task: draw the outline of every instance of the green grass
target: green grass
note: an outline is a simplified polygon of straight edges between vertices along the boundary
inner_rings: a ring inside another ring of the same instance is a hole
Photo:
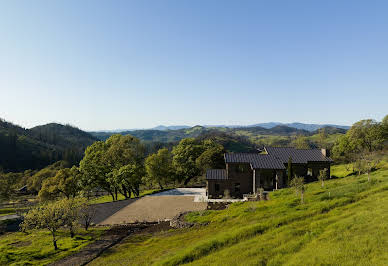
[[[109,195],[104,195],[91,200],[90,201],[91,204],[97,204],[111,202],[113,201],[111,196]],[[162,191],[163,190],[157,189],[151,189],[149,190],[145,190],[141,191],[139,197],[141,197],[152,194]],[[118,197],[118,201],[123,200],[125,200],[125,198],[123,195],[119,194]],[[133,194],[132,193],[132,198],[134,198]]]
[[[202,211],[189,214],[185,219],[198,224],[190,229],[172,230],[165,232],[132,236],[123,243],[102,254],[92,265],[177,265],[181,264],[204,265],[361,265],[386,265],[388,257],[388,168],[384,163],[384,167],[371,174],[372,182],[367,182],[366,176],[350,176],[326,181],[324,188],[317,182],[309,184],[305,196],[305,204],[301,205],[299,198],[292,189],[279,190],[270,194],[271,201],[235,203],[223,211]],[[333,168],[332,174],[339,177],[346,176],[345,167],[337,166]]]
[[[10,233],[0,236],[0,265],[45,265],[58,260],[72,253],[91,243],[102,234],[105,229],[103,228],[94,228],[88,231],[80,230],[78,233],[72,240],[69,236],[68,230],[59,232],[60,237],[57,243],[58,243],[59,250],[55,251],[52,242],[52,237],[48,230],[35,230],[27,234],[22,232]]]
[[[17,211],[13,208],[3,208],[5,209],[0,209],[0,216],[10,215],[11,214],[15,214],[16,212]]]

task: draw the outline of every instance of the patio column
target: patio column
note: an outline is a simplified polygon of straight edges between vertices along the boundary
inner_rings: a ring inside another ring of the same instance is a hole
[[[253,191],[252,189],[254,195],[256,192],[256,173],[254,168],[253,171]]]
[[[278,174],[276,170],[275,173],[276,174],[275,177],[275,190],[278,190]]]

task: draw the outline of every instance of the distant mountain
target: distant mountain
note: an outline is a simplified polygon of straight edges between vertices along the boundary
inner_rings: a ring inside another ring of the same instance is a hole
[[[321,128],[327,127],[338,128],[347,130],[350,129],[350,126],[339,125],[329,124],[307,124],[295,122],[294,123],[290,123],[286,124],[285,125],[299,129],[301,129],[309,131],[313,131],[317,130]]]
[[[230,135],[247,136],[272,135],[281,136],[307,135],[311,135],[312,131],[291,127],[281,124],[271,128],[267,128],[258,126],[244,127],[235,127],[231,128],[227,127],[214,127],[196,126],[189,128],[184,128],[175,130],[171,129],[165,130],[157,130],[153,129],[143,130],[124,131],[118,133],[125,135],[132,135],[144,141],[153,142],[177,142],[184,138],[193,137],[198,137],[209,132],[214,132],[219,131]],[[90,133],[101,140],[105,140],[114,134],[111,132],[92,132]]]
[[[66,160],[72,164],[77,163],[83,156],[84,149],[98,139],[90,134],[72,126],[66,125],[54,124],[54,123],[27,129],[21,127],[0,119],[0,168],[4,171],[20,171],[28,169],[40,169],[59,160]]]
[[[296,122],[292,123],[270,122],[262,123],[248,125],[203,125],[203,127],[208,128],[227,128],[231,129],[240,128],[246,128],[261,127],[266,129],[270,129],[279,126],[285,126],[298,129],[312,132],[324,127],[328,127],[337,128],[348,130],[350,126],[330,124],[308,124]],[[145,130],[161,130],[159,131],[173,130],[188,129],[192,127],[185,125],[178,125],[168,126],[160,125],[155,127],[146,129],[124,129],[95,131],[91,132],[94,135],[101,133],[119,133],[132,131]]]
[[[160,125],[158,126],[150,129],[153,130],[163,130],[161,131],[170,130],[175,130],[191,128],[192,127],[184,125],[168,126]]]

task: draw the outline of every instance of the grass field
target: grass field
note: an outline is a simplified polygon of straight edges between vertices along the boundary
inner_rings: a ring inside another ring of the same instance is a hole
[[[192,213],[186,218],[197,225],[189,229],[172,230],[159,233],[134,235],[121,244],[102,254],[92,265],[177,265],[181,264],[204,265],[366,265],[388,265],[388,165],[380,163],[380,168],[371,174],[371,182],[367,182],[367,176],[348,175],[345,166],[334,166],[332,174],[341,178],[326,181],[323,189],[318,182],[309,184],[305,196],[305,204],[301,205],[299,198],[292,189],[283,189],[270,194],[271,201],[236,203],[222,211],[204,211]]]
[[[55,261],[72,253],[91,243],[103,233],[105,229],[103,228],[96,228],[88,231],[80,230],[73,239],[70,238],[68,231],[63,231],[59,232],[60,238],[59,236],[58,244],[59,250],[55,251],[52,242],[52,237],[49,231],[41,230],[35,230],[28,233],[28,234],[20,232],[14,233],[10,233],[0,236],[0,265],[45,265]]]

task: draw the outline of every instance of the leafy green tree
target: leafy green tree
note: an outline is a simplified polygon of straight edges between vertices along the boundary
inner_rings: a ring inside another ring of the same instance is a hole
[[[12,192],[15,180],[14,181],[13,175],[9,174],[5,174],[1,172],[0,173],[0,202],[3,201],[9,200],[12,196]]]
[[[291,142],[292,146],[298,149],[309,149],[310,147],[310,146],[306,137],[301,135],[299,135]]]
[[[87,148],[84,157],[80,163],[80,170],[82,174],[81,185],[86,190],[90,190],[94,188],[102,188],[112,196],[113,200],[117,200],[117,194],[120,192],[128,196],[128,191],[138,191],[139,186],[134,182],[130,188],[128,181],[133,180],[133,174],[140,175],[144,174],[143,166],[144,154],[144,147],[137,138],[129,135],[124,136],[117,134],[112,136],[104,142],[100,141],[95,143]],[[141,180],[141,176],[137,176],[136,180]],[[128,166],[122,169],[123,166]]]
[[[43,182],[41,190],[39,192],[39,197],[44,200],[51,199],[57,197],[61,194],[67,198],[75,197],[80,190],[79,182],[80,178],[80,173],[77,167],[73,166],[72,168],[66,168],[59,170],[55,176],[47,179]]]
[[[353,142],[353,146],[359,151],[368,150],[366,151],[371,152],[377,150],[381,145],[384,139],[380,125],[375,121],[371,119],[362,120],[354,124],[351,128],[347,133],[351,142]]]
[[[65,225],[66,221],[67,209],[65,205],[63,200],[61,201],[53,202],[40,205],[32,209],[24,215],[24,220],[21,226],[21,230],[25,231],[33,229],[46,229],[51,232],[52,238],[52,242],[55,250],[59,249],[58,248],[57,243],[58,238],[57,233],[60,228]]]
[[[68,228],[70,233],[70,237],[73,238],[75,235],[75,229],[78,223],[78,222],[80,215],[80,211],[82,206],[80,200],[76,199],[65,199],[60,201],[61,207],[64,208],[64,218],[63,216],[64,225]]]
[[[200,143],[199,143],[193,138],[187,138],[182,140],[181,140],[179,144],[173,148],[172,155],[173,153],[173,164],[176,174],[180,181],[184,181],[185,185],[193,178],[199,175],[201,171],[200,170],[196,162],[197,158],[202,154],[204,150],[204,146]]]
[[[295,176],[292,180],[291,183],[291,187],[293,187],[295,189],[296,193],[301,195],[301,204],[304,204],[304,193],[306,189],[303,177],[299,177]]]
[[[384,139],[386,142],[388,139],[388,115],[386,115],[383,119],[381,123],[382,131]]]
[[[42,185],[43,181],[50,178],[55,176],[57,172],[57,170],[50,169],[46,169],[46,168],[41,170],[35,174],[30,178],[27,180],[27,184],[28,190],[34,193],[38,193],[42,187]]]
[[[358,149],[356,145],[356,142],[352,141],[352,140],[348,134],[347,134],[340,137],[339,138],[333,148],[332,152],[333,156],[336,160],[341,160],[339,159],[343,158],[345,162],[349,162],[354,161],[354,159],[358,153]]]
[[[108,178],[109,182],[117,187],[119,192],[127,198],[130,198],[132,192],[137,198],[140,193],[140,185],[142,181],[142,178],[145,174],[145,170],[143,164],[137,163],[129,164],[123,166],[118,169],[115,169]]]
[[[327,173],[328,169],[326,168],[323,169],[319,171],[318,180],[321,181],[321,186],[323,189],[324,185],[324,181],[325,181],[327,177]]]
[[[384,119],[382,123],[378,123],[373,120],[369,119],[367,120],[362,120],[354,124],[348,131],[345,136],[340,137],[333,148],[333,157],[337,159],[342,159],[346,162],[353,162],[353,168],[358,168],[360,174],[361,170],[362,161],[360,156],[365,153],[370,153],[374,151],[379,150],[382,146],[384,142]]]
[[[156,153],[148,156],[145,162],[146,174],[145,178],[147,183],[152,184],[158,184],[161,189],[170,182],[174,181],[174,173],[172,163],[172,156],[167,148],[163,148]]]
[[[202,173],[205,173],[207,169],[220,169],[225,168],[225,164],[224,157],[225,150],[223,146],[214,142],[210,140],[205,140],[203,144],[204,148],[204,150],[202,154],[196,159],[196,164]]]
[[[318,144],[319,148],[327,148],[327,134],[325,128],[322,128],[318,130]]]

